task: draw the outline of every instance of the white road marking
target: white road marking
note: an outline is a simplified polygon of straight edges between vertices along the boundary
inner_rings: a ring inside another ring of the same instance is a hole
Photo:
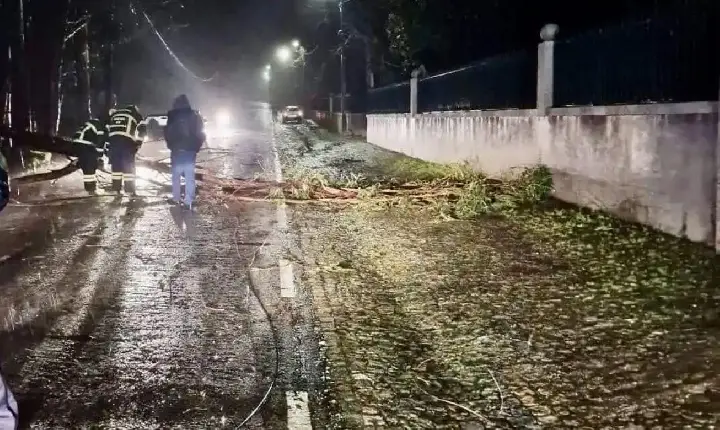
[[[288,430],[313,430],[310,417],[309,404],[308,396],[307,392],[301,392],[287,391],[286,396],[288,422],[287,424]],[[285,259],[280,259],[278,263],[280,271],[280,278],[281,298],[294,298],[296,295],[296,290],[292,263]],[[285,235],[288,229],[287,210],[287,205],[282,201],[277,207],[276,217],[279,230]],[[282,168],[277,147],[275,143],[275,135],[273,132],[272,143],[272,148],[275,173],[275,180],[279,183],[283,182]]]
[[[289,391],[286,392],[288,424],[288,430],[312,430],[312,426],[310,417],[308,396],[307,392],[295,392]]]
[[[294,276],[292,263],[289,261],[284,259],[280,259],[279,262],[280,273],[280,277],[281,297],[286,298],[292,298],[296,296],[296,292],[294,280]]]
[[[277,208],[276,216],[278,227],[280,230],[284,231],[288,229],[287,206],[285,202],[280,202]]]

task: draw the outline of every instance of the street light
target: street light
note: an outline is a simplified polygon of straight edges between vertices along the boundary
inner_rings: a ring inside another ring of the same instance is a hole
[[[268,63],[265,67],[265,71],[269,72],[271,69],[271,65],[269,64]]]
[[[290,60],[292,55],[292,51],[286,46],[282,46],[277,49],[276,54],[277,59],[282,63],[286,63]]]
[[[298,49],[300,46],[300,41],[296,39],[294,39],[291,44],[292,44],[293,48]]]

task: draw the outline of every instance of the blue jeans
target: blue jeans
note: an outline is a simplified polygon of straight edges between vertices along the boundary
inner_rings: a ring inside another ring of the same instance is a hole
[[[18,406],[16,401],[6,384],[1,374],[0,377],[0,429],[6,430],[18,429]]]
[[[180,202],[181,196],[181,177],[185,176],[185,194],[184,203],[188,206],[192,206],[194,200],[196,188],[195,179],[195,167],[197,154],[190,151],[172,151],[171,155],[172,187],[173,201]]]

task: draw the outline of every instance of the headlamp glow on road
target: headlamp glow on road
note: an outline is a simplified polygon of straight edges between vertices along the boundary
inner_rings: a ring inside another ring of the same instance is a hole
[[[230,125],[231,120],[231,116],[229,112],[225,110],[219,110],[216,114],[216,120],[217,126],[222,127],[226,127]]]

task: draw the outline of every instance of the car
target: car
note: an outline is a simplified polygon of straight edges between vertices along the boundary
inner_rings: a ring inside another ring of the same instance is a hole
[[[146,116],[144,120],[138,125],[142,126],[146,126],[146,130],[145,141],[156,140],[162,139],[163,134],[162,131],[163,127],[167,125],[167,114],[153,114]]]
[[[297,106],[286,106],[281,113],[282,123],[294,122],[299,123],[303,123],[303,111]]]
[[[164,114],[155,114],[147,115],[144,121],[149,125],[151,121],[155,121],[158,125],[162,127],[166,126],[167,122],[168,119],[167,114],[163,113]]]

